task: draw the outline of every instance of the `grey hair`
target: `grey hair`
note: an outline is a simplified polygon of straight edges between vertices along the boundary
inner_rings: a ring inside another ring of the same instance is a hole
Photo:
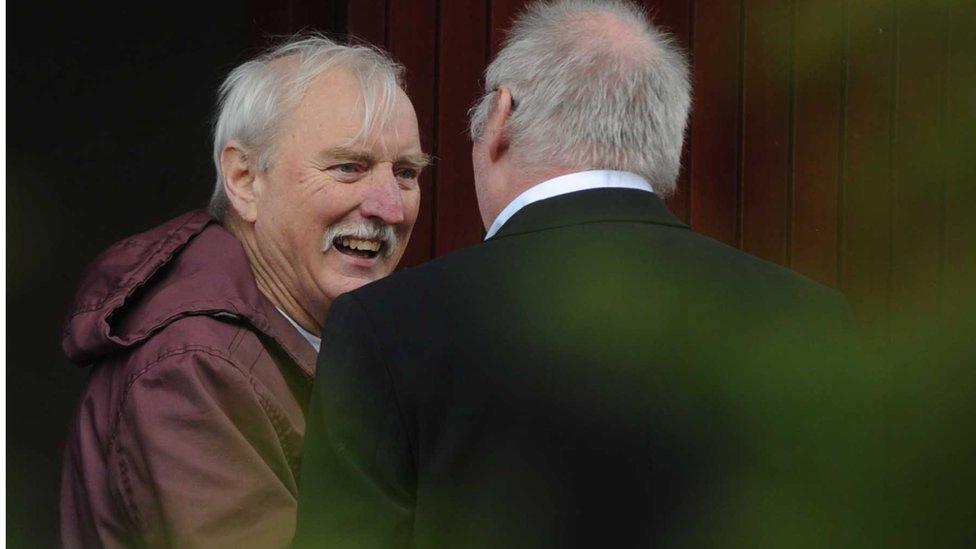
[[[642,8],[621,0],[561,0],[532,2],[516,19],[500,51],[485,72],[485,93],[470,111],[470,136],[475,142],[480,138],[498,86],[509,88],[514,106],[505,129],[513,151],[525,170],[561,166],[583,169],[610,169],[630,171],[647,178],[657,193],[666,196],[674,190],[691,99],[688,64],[684,54],[671,37],[649,23]]]
[[[224,220],[229,210],[221,164],[221,153],[229,141],[237,139],[256,159],[256,168],[264,172],[270,167],[280,124],[289,109],[298,104],[312,81],[326,70],[338,67],[350,71],[360,83],[362,102],[362,124],[355,141],[371,135],[393,115],[398,89],[403,89],[403,67],[381,50],[367,45],[343,45],[321,35],[313,34],[293,37],[233,69],[219,88],[217,112],[213,132],[213,157],[216,170],[216,183],[208,208],[215,219]],[[289,67],[277,60],[296,55],[297,64]]]

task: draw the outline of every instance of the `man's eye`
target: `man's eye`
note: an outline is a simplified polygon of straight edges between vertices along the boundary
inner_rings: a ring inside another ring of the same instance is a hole
[[[344,174],[355,174],[360,173],[364,170],[359,164],[351,163],[335,165],[332,169]]]
[[[396,171],[396,175],[398,178],[405,179],[416,179],[419,175],[419,170],[412,168],[402,168]]]

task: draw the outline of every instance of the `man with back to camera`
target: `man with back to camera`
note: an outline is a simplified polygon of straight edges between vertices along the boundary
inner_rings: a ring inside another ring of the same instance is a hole
[[[294,534],[298,475],[314,361],[328,309],[337,295],[389,274],[402,256],[418,212],[420,193],[417,180],[428,159],[421,149],[415,112],[401,85],[402,68],[378,49],[340,45],[320,36],[297,37],[235,68],[221,86],[214,141],[217,182],[209,210],[191,212],[110,247],[86,271],[64,331],[63,349],[76,364],[93,366],[66,445],[61,493],[62,539],[66,547],[285,547]]]
[[[297,547],[475,547],[820,546],[847,535],[834,520],[846,504],[836,448],[852,440],[843,427],[847,408],[832,393],[844,366],[831,351],[849,328],[847,305],[838,294],[782,268],[695,233],[668,211],[661,198],[674,188],[691,98],[686,57],[633,5],[619,1],[565,0],[533,3],[516,19],[503,47],[486,71],[485,95],[471,111],[472,160],[486,241],[345,294],[331,308],[310,410],[299,502]]]

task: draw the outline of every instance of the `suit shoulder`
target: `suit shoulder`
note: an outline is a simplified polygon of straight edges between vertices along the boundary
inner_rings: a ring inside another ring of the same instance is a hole
[[[503,287],[524,279],[525,272],[554,283],[562,279],[578,279],[585,273],[588,282],[600,283],[595,277],[610,273],[600,265],[612,265],[614,273],[633,272],[627,279],[650,288],[670,283],[685,287],[693,283],[716,292],[725,292],[754,297],[757,302],[829,302],[847,304],[839,292],[776,263],[759,258],[729,245],[689,230],[657,225],[625,223],[606,223],[598,225],[578,225],[491,240],[452,252],[421,265],[403,270],[352,292],[366,308],[386,308],[398,303],[419,307],[459,299],[472,292],[501,293]]]
[[[686,230],[683,245],[689,258],[703,267],[708,266],[718,269],[731,281],[757,285],[757,289],[770,290],[780,288],[829,300],[844,301],[843,297],[838,291],[780,264],[751,254],[738,248],[704,235]]]

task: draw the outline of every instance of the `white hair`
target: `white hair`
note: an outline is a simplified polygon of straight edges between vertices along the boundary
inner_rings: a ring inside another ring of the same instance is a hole
[[[378,48],[365,45],[343,45],[320,35],[315,34],[294,37],[235,68],[219,87],[217,113],[214,124],[213,157],[216,170],[216,183],[209,205],[210,212],[217,219],[224,220],[228,212],[228,201],[224,188],[224,178],[221,165],[221,153],[229,141],[236,140],[256,159],[256,168],[264,172],[270,167],[280,124],[290,109],[297,105],[313,80],[328,69],[341,67],[354,75],[361,87],[362,107],[362,125],[354,141],[370,135],[390,118],[394,110],[398,89],[403,89],[403,67]],[[296,64],[289,64],[284,58],[295,56]]]
[[[672,38],[649,23],[642,8],[621,0],[559,0],[551,2],[537,1],[528,6],[515,21],[502,48],[485,72],[485,94],[470,111],[470,131],[473,141],[480,138],[498,86],[506,86],[512,94],[513,108],[505,130],[515,157],[526,170],[557,166],[584,169],[613,169],[635,172],[648,180],[657,193],[665,196],[674,191],[691,98],[687,58]]]

